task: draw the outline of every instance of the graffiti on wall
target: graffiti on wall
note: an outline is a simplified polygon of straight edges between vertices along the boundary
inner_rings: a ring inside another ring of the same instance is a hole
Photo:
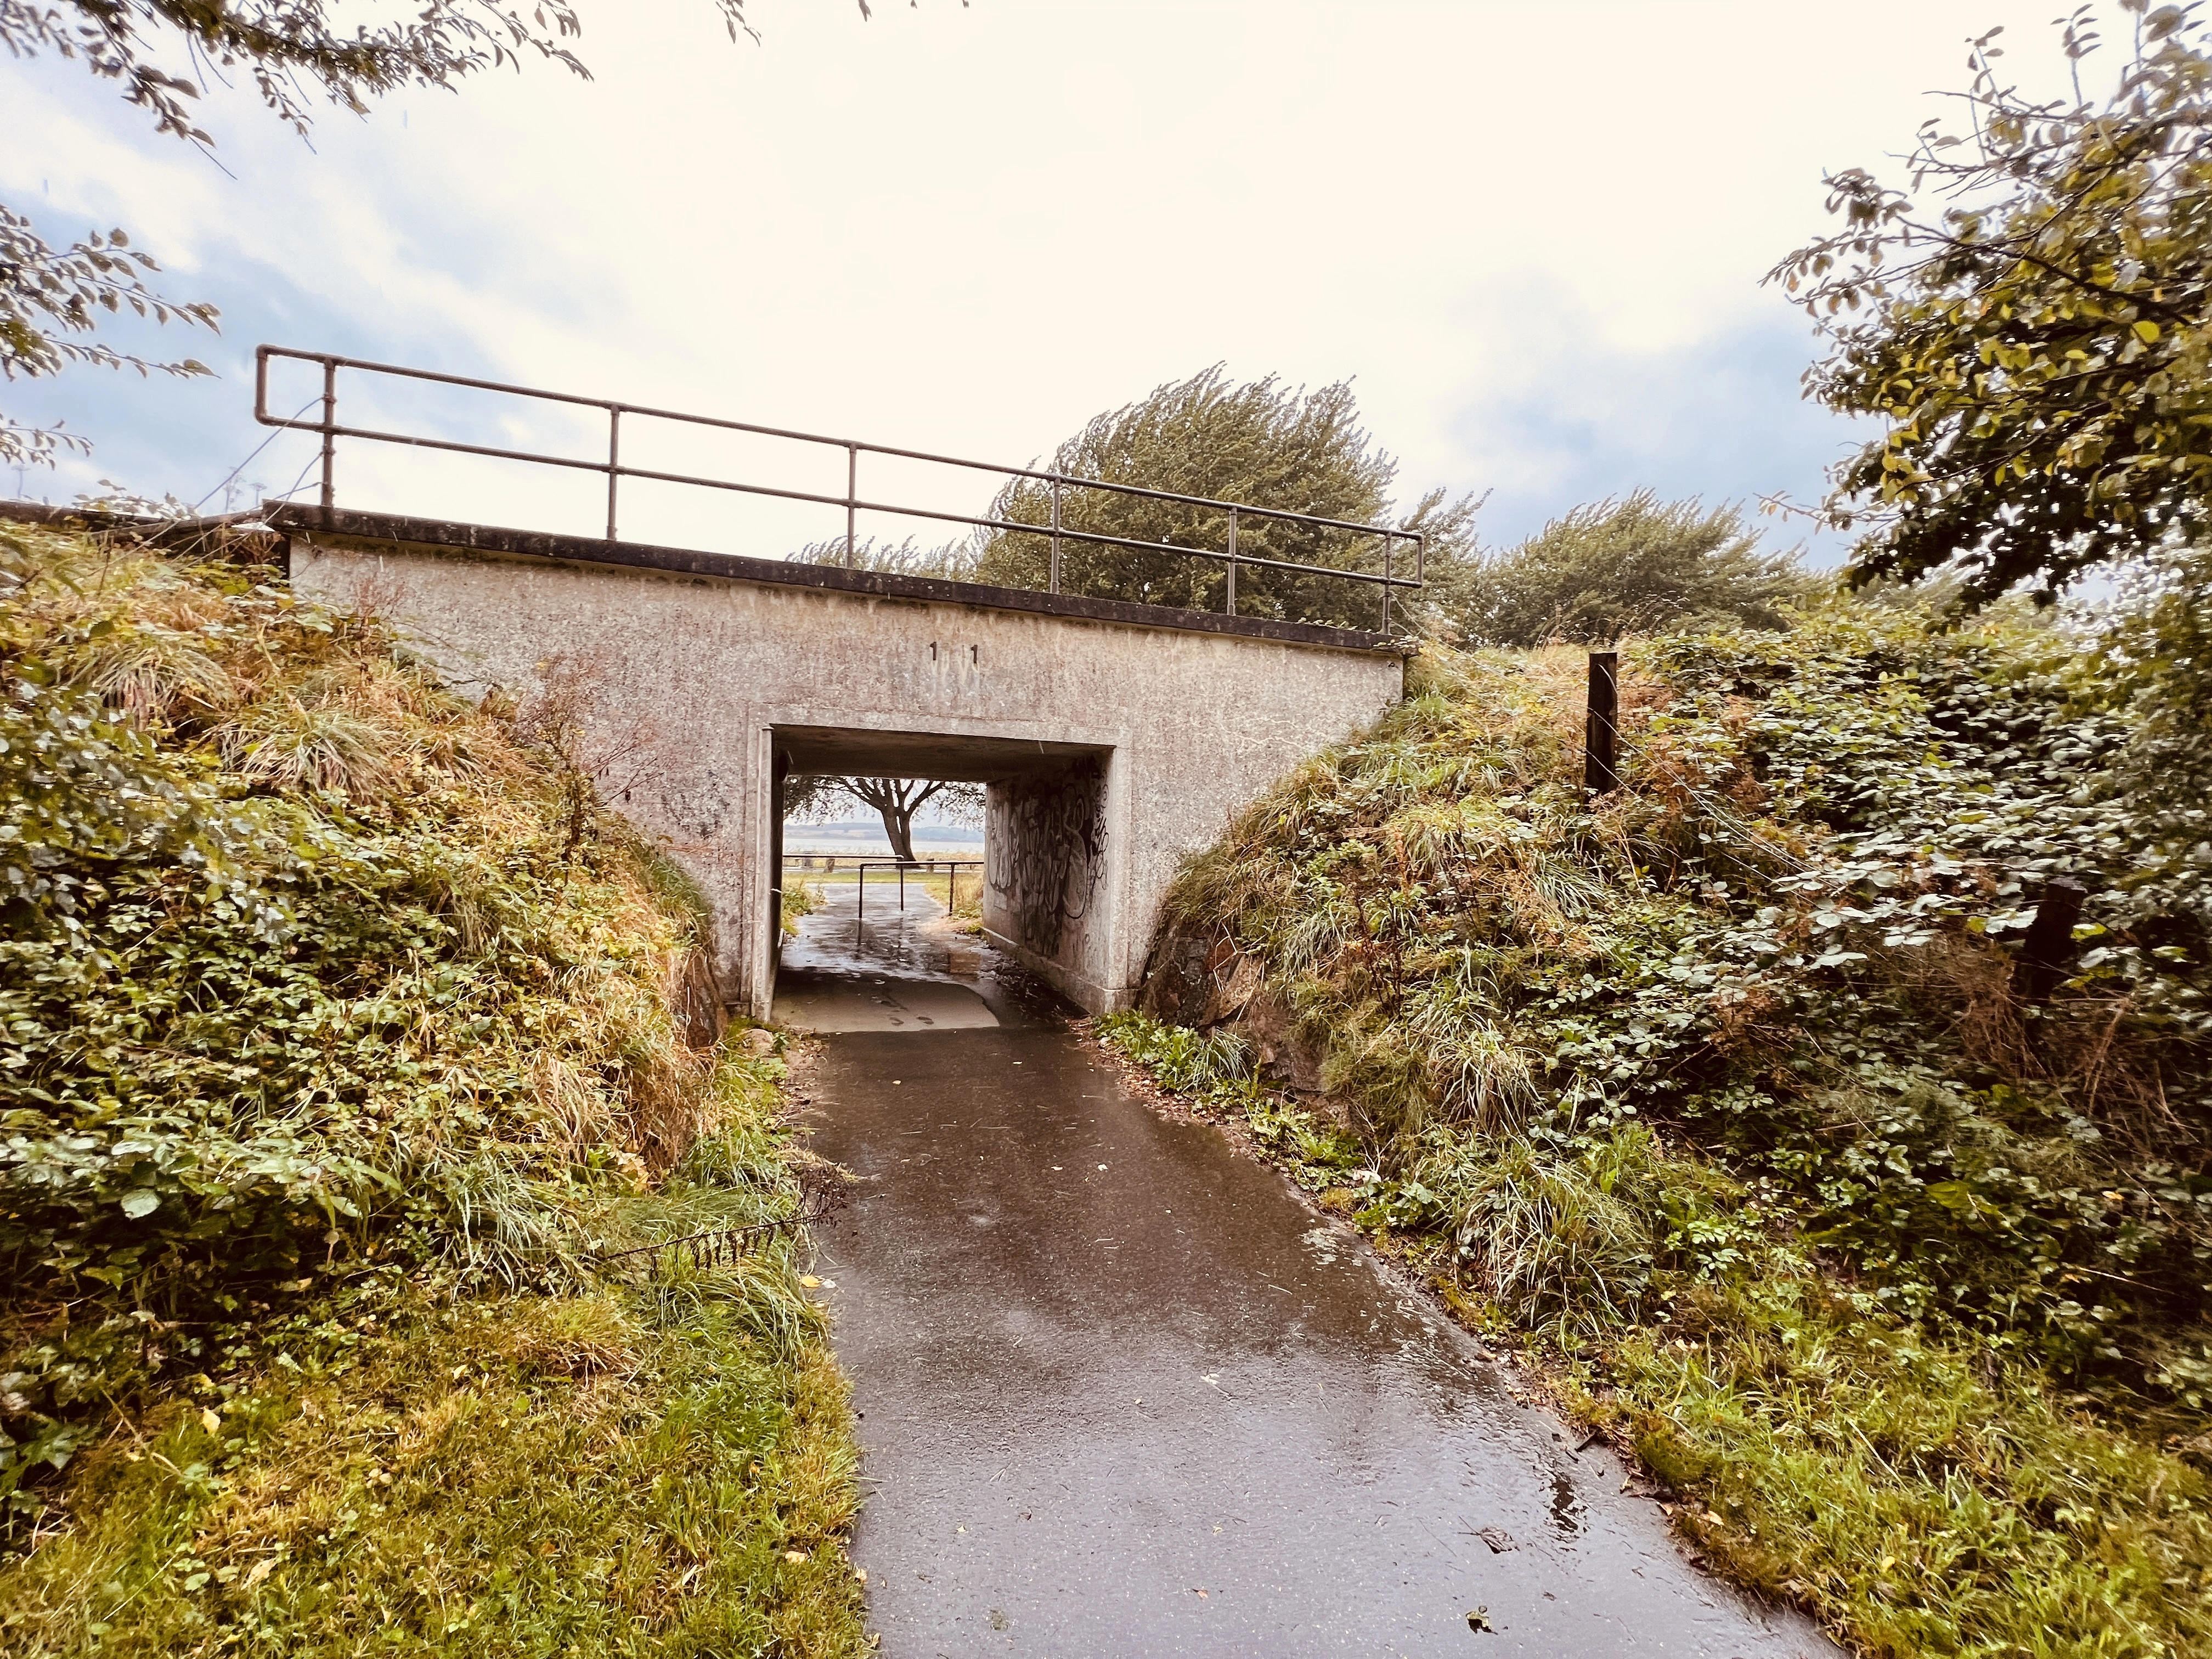
[[[989,884],[1012,921],[1012,939],[1048,957],[1059,958],[1069,929],[1089,916],[1104,870],[1106,774],[1103,757],[1087,757],[1050,776],[1011,780],[994,786],[990,793],[987,838]]]

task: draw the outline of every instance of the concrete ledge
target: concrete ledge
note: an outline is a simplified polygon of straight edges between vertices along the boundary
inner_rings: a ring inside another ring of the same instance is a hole
[[[262,521],[282,533],[310,538],[383,543],[653,571],[1046,615],[1146,628],[1231,635],[1378,654],[1407,655],[1408,642],[1378,632],[1277,621],[941,580],[409,517],[336,510],[325,520],[319,509],[287,503],[270,507]]]

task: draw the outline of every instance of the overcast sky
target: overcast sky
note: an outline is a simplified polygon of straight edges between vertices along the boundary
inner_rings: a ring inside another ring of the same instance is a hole
[[[1811,332],[1761,274],[1823,224],[1822,171],[1882,162],[1965,77],[1965,38],[2002,21],[2024,74],[2053,60],[2050,0],[1544,3],[1533,0],[924,0],[862,20],[849,0],[756,0],[760,42],[728,43],[705,0],[582,0],[590,82],[543,66],[387,100],[364,120],[331,110],[304,144],[240,94],[208,100],[216,161],[167,139],[76,64],[0,59],[9,115],[0,191],[55,241],[118,223],[167,265],[164,287],[222,307],[219,338],[169,330],[152,345],[204,356],[220,378],[184,384],[89,373],[6,388],[9,414],[66,422],[99,443],[93,458],[21,479],[23,494],[64,501],[102,478],[198,501],[266,435],[251,419],[252,347],[268,341],[1000,460],[1042,455],[1092,414],[1219,360],[1237,376],[1353,381],[1370,430],[1402,460],[1405,498],[1432,484],[1490,493],[1485,538],[1510,542],[1576,502],[1649,485],[1670,496],[1814,498],[1850,430],[1799,399]],[[389,451],[343,462],[340,501],[591,531],[589,482],[421,465]],[[842,522],[715,498],[716,534],[643,492],[625,530],[773,554]],[[421,413],[489,441],[597,441],[559,422],[459,406]],[[808,488],[825,479],[788,459],[667,447],[672,462],[745,465]],[[288,435],[245,467],[240,486],[293,487],[309,453]],[[304,380],[279,382],[286,413],[313,391]]]

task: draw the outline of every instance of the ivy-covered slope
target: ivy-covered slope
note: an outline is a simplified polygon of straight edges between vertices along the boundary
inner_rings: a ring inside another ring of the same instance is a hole
[[[654,1239],[791,1215],[799,1188],[774,1128],[779,1061],[716,1051],[711,1000],[696,997],[697,913],[679,878],[598,808],[562,745],[573,708],[473,708],[447,695],[374,620],[302,605],[264,568],[45,529],[0,526],[0,1647],[13,1652],[355,1652],[369,1639],[457,1652],[848,1652],[860,1642],[858,1601],[837,1539],[854,1503],[850,1425],[785,1240],[718,1269],[616,1252]]]
[[[2055,629],[2002,620],[1947,635],[1893,613],[1847,607],[1804,620],[1794,632],[1663,637],[1627,653],[1626,786],[1589,805],[1579,793],[1580,657],[1425,654],[1409,700],[1364,738],[1315,760],[1243,817],[1177,886],[1142,1014],[1109,1028],[1120,1045],[1213,1107],[1241,1114],[1314,1187],[1402,1249],[1474,1317],[1532,1340],[1581,1409],[1631,1437],[1657,1474],[1690,1493],[1681,1522],[1741,1577],[1805,1601],[1876,1652],[2168,1654],[2210,1643],[2212,1152],[2212,859],[2186,817],[2141,805],[2177,799],[2171,744],[2146,749],[2156,667],[2134,674]],[[2047,1000],[2025,995],[2014,965],[2045,883],[2065,874],[2088,888],[2076,960]]]

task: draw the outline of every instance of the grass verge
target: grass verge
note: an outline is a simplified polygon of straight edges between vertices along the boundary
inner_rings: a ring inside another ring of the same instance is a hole
[[[1468,1281],[1456,1228],[1420,1219],[1435,1193],[1420,1177],[1375,1179],[1357,1139],[1253,1073],[1238,1043],[1126,1012],[1100,1022],[1101,1040],[1201,1115],[1233,1123],[1254,1147],[1334,1212],[1354,1214],[1378,1250],[1427,1285],[1462,1325],[1524,1359],[1570,1419],[1634,1455],[1664,1488],[1674,1522],[1717,1569],[1740,1583],[1808,1608],[1857,1650],[1883,1655],[2174,1656],[2204,1651],[2212,1630],[2205,1595],[2212,1558],[2212,1494],[2200,1466],[2139,1429],[2105,1423],[2033,1367],[1959,1331],[1945,1334],[1879,1311],[1802,1249],[1740,1239],[1737,1267],[1723,1282],[1668,1276],[1646,1308],[1602,1321],[1541,1319]],[[1609,1147],[1574,1168],[1534,1169],[1526,1150],[1492,1143],[1470,1153],[1520,1214],[1497,1218],[1554,1259],[1536,1270],[1570,1276],[1609,1249],[1605,1208],[1650,1198],[1621,1182],[1620,1155],[1653,1157],[1645,1145]],[[1659,1180],[1686,1211],[1734,1189],[1724,1172],[1677,1152]]]
[[[694,1267],[679,1251],[568,1295],[489,1295],[437,1304],[416,1294],[342,1296],[257,1372],[185,1386],[83,1455],[40,1547],[0,1570],[0,1632],[11,1655],[349,1654],[395,1651],[463,1655],[850,1655],[866,1650],[860,1590],[841,1542],[857,1508],[856,1455],[845,1390],[785,1244],[728,1267]],[[732,1114],[651,1198],[611,1205],[604,1221],[616,1240],[680,1236],[758,1212],[757,1192],[731,1182],[737,1170],[784,1186],[771,1126],[778,1063],[730,1060],[720,1079]]]

